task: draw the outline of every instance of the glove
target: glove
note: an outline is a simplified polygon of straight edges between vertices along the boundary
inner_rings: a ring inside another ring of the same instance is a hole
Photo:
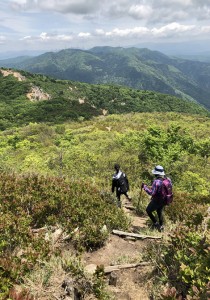
[[[141,185],[141,189],[143,189],[145,184],[143,182]]]

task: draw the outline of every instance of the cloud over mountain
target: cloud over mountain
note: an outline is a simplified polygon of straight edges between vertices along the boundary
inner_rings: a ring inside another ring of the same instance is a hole
[[[65,0],[61,1],[53,0],[2,0],[0,16],[1,43],[5,49],[9,49],[13,44],[17,48],[30,49],[28,48],[53,50],[69,47],[89,48],[97,45],[126,46],[134,45],[138,43],[140,38],[141,43],[162,43],[166,41],[173,42],[181,42],[189,40],[203,40],[205,45],[210,47],[209,35],[210,29],[209,21],[210,15],[210,0],[162,0],[158,1],[152,0],[108,0],[104,1],[92,0]],[[65,44],[70,41],[72,44]],[[36,43],[40,40],[40,45]]]

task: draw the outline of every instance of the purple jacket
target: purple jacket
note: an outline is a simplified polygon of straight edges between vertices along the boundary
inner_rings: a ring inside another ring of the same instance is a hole
[[[162,180],[160,179],[155,179],[152,184],[152,187],[150,188],[146,185],[144,185],[143,189],[144,189],[146,193],[152,197],[152,199],[159,199],[162,193],[161,192]]]

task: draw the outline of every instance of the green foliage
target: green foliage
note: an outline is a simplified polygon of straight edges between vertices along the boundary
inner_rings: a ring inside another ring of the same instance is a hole
[[[207,177],[204,180],[202,172],[204,172],[207,157],[204,155],[208,146],[205,139],[201,141],[197,142],[197,136],[196,138],[187,130],[181,126],[176,124],[172,124],[167,127],[163,128],[156,126],[149,127],[147,131],[143,135],[143,137],[140,143],[140,148],[139,159],[144,164],[159,164],[164,165],[165,169],[170,170],[170,174],[173,180],[173,182],[179,185],[180,190],[199,196],[204,195],[209,195],[209,189]]]
[[[35,239],[30,229],[46,226],[50,227],[58,224],[69,234],[78,251],[86,249],[92,250],[103,245],[110,231],[114,228],[125,230],[129,223],[122,211],[118,209],[114,204],[115,197],[110,191],[114,163],[118,162],[129,177],[130,185],[130,192],[134,205],[138,203],[140,187],[142,181],[149,183],[152,179],[151,172],[155,164],[163,164],[167,174],[172,178],[174,191],[174,202],[165,210],[166,226],[172,222],[174,226],[182,223],[183,234],[179,233],[173,240],[177,242],[176,246],[170,239],[168,251],[168,244],[160,246],[158,257],[162,258],[167,257],[168,262],[160,262],[164,265],[161,281],[167,282],[172,273],[176,274],[175,284],[177,292],[181,290],[187,292],[190,297],[193,284],[184,282],[188,277],[181,273],[179,260],[191,270],[196,267],[192,259],[192,267],[189,261],[184,260],[184,251],[193,259],[188,249],[195,241],[196,258],[205,270],[205,251],[197,253],[202,237],[202,226],[209,203],[209,180],[210,174],[207,138],[210,134],[209,117],[174,113],[132,113],[125,115],[111,115],[78,122],[69,122],[52,125],[44,123],[30,123],[25,127],[8,129],[0,133],[0,195],[1,213],[0,224],[0,252],[2,292],[6,295],[9,288],[21,279],[39,259],[47,259],[49,255],[50,245],[44,241],[42,235]],[[189,280],[193,281],[200,294],[205,294],[206,285],[200,286],[198,280],[200,269],[198,269]],[[148,199],[145,193],[141,198],[140,212],[143,216]],[[103,283],[100,277],[95,289],[102,287]],[[205,226],[208,234],[209,227]],[[175,256],[181,253],[179,258]]]
[[[70,272],[76,280],[78,285],[80,286],[82,296],[84,296],[91,293],[91,292],[98,298],[96,299],[106,300],[111,299],[106,291],[106,287],[105,280],[106,280],[104,272],[104,267],[103,265],[99,266],[97,266],[96,270],[93,275],[91,282],[90,281],[90,277],[88,281],[88,279],[81,262],[80,259],[76,258],[70,258],[63,260],[63,267],[68,273]]]
[[[195,150],[194,141],[190,134],[179,125],[174,124],[174,125],[169,126],[166,130],[161,128],[157,126],[150,127],[144,135],[142,143],[142,150],[145,154],[146,161],[154,160],[152,161],[159,160],[163,165],[168,165],[178,160],[182,154],[186,151],[190,154],[194,154]]]
[[[15,174],[0,173],[0,198],[1,208],[0,231],[0,262],[1,266],[0,275],[1,278],[0,283],[1,296],[6,295],[13,282],[20,282],[23,276],[39,259],[46,258],[50,252],[50,248],[42,235],[38,239],[31,233],[31,228],[36,228],[59,224],[72,236],[76,246],[79,248],[84,247],[88,249],[94,249],[102,245],[107,238],[108,232],[103,232],[102,228],[105,224],[109,230],[116,228],[122,229],[128,227],[128,221],[122,211],[118,210],[115,206],[108,203],[101,199],[99,192],[87,182],[82,180],[78,181],[70,182],[60,178],[52,178],[34,175],[19,176]],[[79,229],[74,235],[74,228]]]
[[[97,268],[94,274],[94,281],[93,288],[94,294],[97,298],[98,299],[105,300],[109,300],[110,298],[106,291],[105,290],[105,282],[104,267],[102,266],[97,266]]]
[[[197,216],[199,215],[203,216],[206,212],[206,207],[201,200],[202,204],[199,204],[198,198],[193,198],[193,195],[190,193],[182,191],[183,192],[177,191],[175,191],[174,196],[174,200],[172,204],[170,204],[170,207],[166,207],[166,212],[167,216],[174,224],[177,222],[185,222],[189,224],[196,224],[195,220],[196,220]],[[196,213],[195,211],[196,208]]]
[[[158,273],[162,282],[169,282],[171,287],[175,287],[174,292],[174,298],[170,295],[170,289],[160,299],[175,299],[175,297],[182,293],[183,297],[190,296],[197,296],[193,299],[208,299],[207,292],[210,279],[210,253],[209,248],[210,246],[208,237],[204,237],[198,232],[196,232],[186,226],[177,228],[177,229],[171,237],[169,243],[162,245],[161,253],[161,257],[156,256],[156,260],[158,268]]]
[[[57,80],[41,75],[34,75],[21,71],[21,75],[25,76],[24,80],[20,81],[12,75],[4,77],[0,71],[0,130],[4,130],[16,126],[20,126],[34,122],[46,122],[52,124],[60,124],[68,120],[77,120],[80,122],[87,120],[95,116],[103,115],[104,111],[109,114],[119,114],[131,112],[148,112],[161,111],[165,112],[170,111],[182,112],[196,114],[209,115],[209,112],[196,103],[151,91],[137,90],[121,86],[107,85],[98,85],[62,80]],[[43,101],[35,97],[34,101],[29,100],[27,93],[31,91],[33,87],[50,95],[50,99]],[[202,149],[206,149],[203,154],[204,156],[210,146],[207,140],[205,146],[201,145]]]
[[[1,191],[2,213],[8,212],[12,215],[17,216],[18,219],[22,217],[21,226],[22,234],[24,239],[24,233],[29,226],[36,227],[42,227],[46,225],[55,225],[57,222],[65,227],[70,232],[77,227],[79,227],[79,233],[82,237],[79,242],[90,248],[90,244],[94,248],[99,243],[103,243],[104,237],[101,230],[104,224],[111,230],[114,226],[121,228],[126,228],[127,224],[126,217],[118,209],[102,200],[97,190],[88,183],[82,180],[69,183],[60,178],[41,177],[36,175],[18,176],[14,174],[10,175],[3,173],[1,176]],[[12,249],[16,246],[17,242],[13,237],[13,241],[10,241],[9,248]],[[10,230],[16,231],[14,227]],[[17,223],[17,231],[19,232]],[[97,215],[94,214],[97,210]]]
[[[0,71],[0,88],[1,102],[3,102],[11,105],[13,101],[22,97],[20,96],[25,96],[25,94],[29,91],[30,87],[29,83],[26,81],[18,81],[14,76],[10,75],[6,77],[3,77],[1,73]]]

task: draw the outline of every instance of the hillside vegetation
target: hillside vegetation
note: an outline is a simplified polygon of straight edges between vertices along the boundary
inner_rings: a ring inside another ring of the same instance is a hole
[[[197,101],[209,109],[210,105],[209,95],[210,91],[210,65],[208,62],[192,61],[179,58],[171,58],[157,51],[152,51],[145,48],[129,48],[127,49],[119,47],[96,47],[89,50],[69,49],[63,50],[56,53],[49,52],[33,58],[19,58],[10,60],[1,61],[0,66],[5,67],[10,67],[29,71],[33,73],[39,73],[52,76],[57,79],[62,79],[71,80],[95,84],[113,84],[122,85],[141,90],[150,90],[175,96],[185,99]]]
[[[175,111],[196,114],[208,115],[210,113],[199,105],[193,102],[162,94],[150,91],[137,90],[115,85],[93,85],[71,81],[63,80],[58,80],[42,75],[35,75],[25,72],[19,72],[12,70],[2,69],[0,73],[0,129],[3,130],[10,127],[26,125],[32,122],[46,122],[54,124],[64,122],[68,120],[78,120],[89,119],[94,116],[110,114],[118,114],[132,112]]]
[[[135,206],[139,198],[140,185],[142,181],[151,184],[151,170],[157,163],[164,166],[174,185],[174,203],[166,209],[166,227],[177,228],[168,239],[146,251],[151,261],[156,261],[156,284],[168,285],[169,289],[161,297],[159,289],[159,299],[172,299],[181,294],[191,299],[208,299],[210,275],[209,265],[210,257],[209,222],[208,211],[210,195],[209,185],[210,171],[209,165],[210,143],[210,118],[203,116],[195,116],[172,112],[170,113],[141,113],[100,117],[87,121],[52,125],[32,123],[24,127],[5,130],[0,133],[0,159],[1,178],[0,182],[1,214],[0,223],[1,271],[0,289],[2,300],[7,297],[10,287],[15,283],[23,283],[25,276],[30,273],[31,268],[41,260],[47,261],[54,252],[42,234],[36,239],[31,229],[60,225],[70,237],[78,251],[100,247],[105,242],[107,235],[112,229],[126,229],[129,223],[122,210],[117,209],[110,191],[111,178],[114,163],[118,161],[130,180],[132,201]],[[148,198],[144,195],[138,212],[144,214]],[[99,299],[103,299],[101,291],[103,285],[95,291],[93,285],[91,290]],[[109,232],[100,231],[105,224]],[[75,228],[79,228],[79,233],[75,234]]]
[[[209,185],[210,175],[210,124],[209,111],[194,102],[151,91],[136,90],[116,85],[98,85],[50,78],[44,75],[34,75],[26,72],[2,69],[0,73],[0,262],[0,300],[35,300],[36,296],[29,287],[33,280],[37,284],[33,271],[41,274],[45,270],[42,281],[42,287],[48,286],[52,271],[50,264],[53,259],[59,259],[63,273],[70,275],[76,283],[83,298],[90,297],[103,300],[112,299],[106,291],[106,285],[102,265],[90,279],[86,276],[80,260],[81,254],[87,251],[93,251],[104,245],[113,229],[128,230],[131,222],[122,209],[117,208],[115,196],[111,192],[111,181],[114,163],[119,163],[128,176],[130,183],[130,194],[135,211],[146,218],[145,209],[149,199],[145,193],[139,198],[141,182],[150,184],[152,180],[151,171],[156,164],[163,165],[173,182],[174,202],[165,209],[165,236],[159,243],[149,243],[143,257],[153,265],[151,277],[154,288],[150,293],[154,299],[171,300],[179,299],[200,300],[208,300],[210,293],[210,211],[210,189]],[[64,239],[61,245],[55,243],[56,238],[55,233]],[[68,248],[68,258],[63,257],[63,248]],[[151,233],[149,220],[147,232]],[[17,289],[22,285],[21,292]]]

